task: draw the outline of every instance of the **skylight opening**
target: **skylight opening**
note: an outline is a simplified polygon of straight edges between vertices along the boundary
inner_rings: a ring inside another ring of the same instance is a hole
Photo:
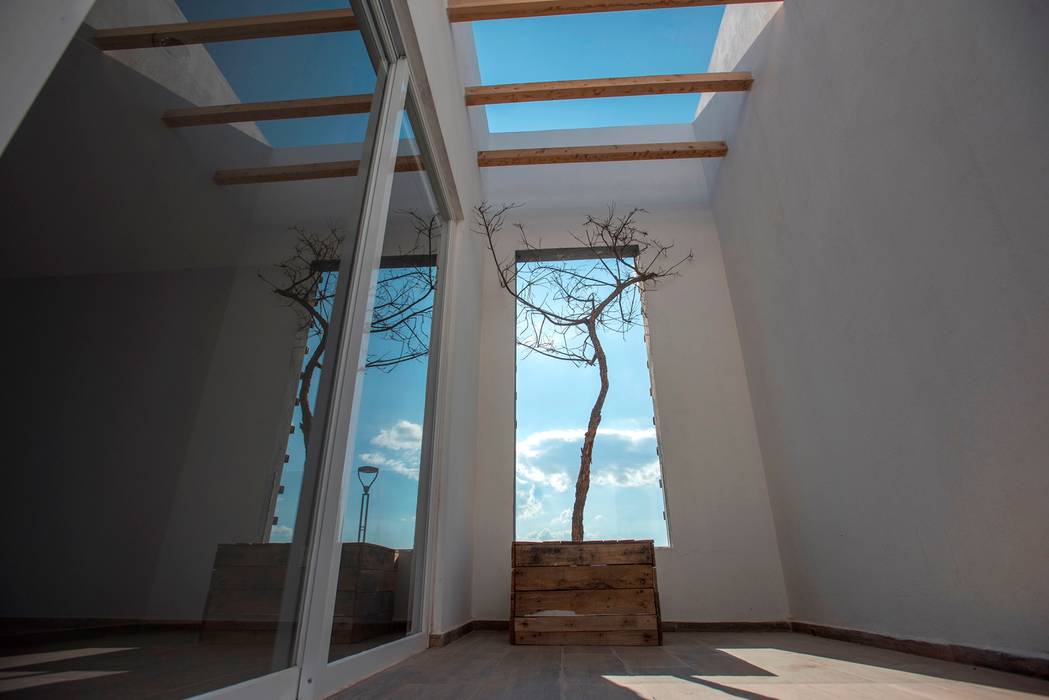
[[[473,32],[482,85],[706,72],[709,64],[725,7],[718,6],[554,16],[474,22]],[[642,125],[692,123],[700,98],[700,94],[674,94],[490,105],[485,107],[490,133]]]

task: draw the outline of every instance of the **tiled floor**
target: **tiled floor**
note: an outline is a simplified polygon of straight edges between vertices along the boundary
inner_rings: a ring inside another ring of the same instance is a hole
[[[362,698],[448,700],[500,698],[558,699],[723,698],[806,700],[833,698],[924,700],[974,700],[1049,696],[1049,682],[848,643],[792,633],[667,633],[664,647],[544,647],[510,646],[504,632],[475,632],[446,647],[428,650],[335,696],[339,700]]]
[[[16,648],[9,644],[0,646],[0,697],[4,700],[141,700],[177,700],[220,688],[263,675],[273,671],[273,641],[201,643],[198,629],[186,630],[95,633],[81,638],[73,637],[61,642],[24,644]],[[387,635],[364,642],[332,645],[332,658],[340,658],[391,640],[399,635]]]

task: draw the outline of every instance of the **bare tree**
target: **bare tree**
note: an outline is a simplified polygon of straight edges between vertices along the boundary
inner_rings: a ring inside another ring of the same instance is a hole
[[[608,361],[601,339],[604,333],[624,334],[644,319],[640,292],[650,285],[677,274],[678,268],[693,257],[691,252],[681,258],[671,258],[672,245],[661,243],[638,226],[636,217],[644,211],[636,208],[621,216],[610,205],[605,216],[587,216],[580,233],[570,234],[584,252],[569,259],[553,259],[538,252],[542,247],[532,242],[521,223],[513,223],[518,233],[526,262],[519,263],[516,256],[502,260],[496,250],[496,236],[504,227],[508,213],[519,204],[496,206],[485,203],[475,209],[475,231],[485,237],[501,286],[517,301],[517,342],[529,352],[583,366],[598,366],[601,386],[592,408],[581,450],[572,517],[572,541],[584,540],[583,516],[589,487],[594,445],[609,387]]]
[[[434,292],[436,288],[436,240],[440,233],[441,219],[437,213],[425,218],[412,211],[396,212],[409,217],[415,232],[413,246],[397,255],[383,258],[382,266],[389,271],[379,275],[375,288],[370,332],[386,342],[370,344],[383,349],[368,356],[366,367],[389,372],[398,364],[426,357],[429,350]],[[301,417],[300,426],[305,449],[308,449],[313,419],[310,394],[327,346],[329,326],[337,284],[336,277],[345,236],[339,226],[330,223],[325,233],[314,233],[301,226],[292,227],[296,240],[292,255],[275,266],[281,280],[273,281],[261,272],[258,276],[300,316],[299,330],[306,343],[306,355],[298,384],[297,397]]]

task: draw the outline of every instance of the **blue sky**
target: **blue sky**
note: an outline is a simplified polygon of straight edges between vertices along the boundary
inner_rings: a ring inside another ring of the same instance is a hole
[[[584,523],[587,539],[654,539],[657,545],[667,545],[660,467],[657,453],[644,330],[639,324],[622,336],[608,333],[601,336],[609,361],[610,387],[596,444]],[[528,540],[570,539],[570,518],[583,432],[599,387],[598,370],[519,351],[516,368],[517,416],[515,482],[515,537]],[[380,467],[372,491],[367,540],[399,549],[413,546],[427,368],[425,361],[409,361],[386,372],[371,368],[365,372],[353,456],[345,464],[349,479],[343,526],[343,541],[355,541],[362,489],[355,475],[358,467],[366,464]],[[295,522],[304,455],[298,431],[289,437],[289,460],[282,479],[286,492],[278,498],[278,525],[272,529],[272,541],[290,541]],[[373,353],[388,342],[379,334],[368,339]]]
[[[388,371],[370,368],[365,371],[357,422],[355,450],[344,465],[348,479],[342,534],[343,541],[356,541],[362,488],[357,476],[357,468],[364,465],[377,466],[380,470],[371,489],[367,541],[397,548],[413,547],[427,369],[426,358],[397,364]],[[301,433],[297,430],[290,437],[288,447],[289,461],[281,478],[286,491],[278,497],[276,513],[279,522],[271,529],[271,541],[289,542],[294,529],[305,455]],[[397,347],[377,333],[369,338],[369,354],[396,354]],[[380,279],[396,274],[398,270],[381,270]],[[296,406],[292,424],[298,425],[301,411]]]
[[[375,85],[375,74],[359,31],[206,44],[206,48],[242,102],[294,99],[336,95],[372,93]],[[271,145],[277,148],[344,143],[360,143],[364,138],[368,115],[345,115],[331,117],[257,122],[258,126]],[[346,9],[347,0],[178,0],[179,7],[190,21],[328,9]]]
[[[724,9],[720,6],[624,12],[599,13],[477,22],[472,24],[483,84],[698,72],[707,70]],[[208,44],[208,50],[243,102],[373,92],[375,78],[359,32]],[[689,94],[543,102],[485,106],[491,132],[521,131],[605,126],[691,123],[700,96]],[[262,122],[258,125],[272,146],[281,147],[357,142],[362,141],[367,121],[365,114],[297,120]],[[187,19],[198,20],[346,7],[346,0],[178,0]]]
[[[657,546],[667,545],[667,530],[663,517],[664,503],[660,484],[661,470],[657,454],[644,328],[639,323],[623,336],[604,332],[601,337],[608,358],[610,385],[598,433],[591,470],[591,485],[584,514],[584,528],[586,539],[654,539]],[[581,366],[518,349],[517,371],[516,494],[516,538],[523,540],[571,540],[570,519],[583,435],[599,386],[598,368]]]
[[[477,22],[472,24],[482,84],[490,84],[700,72],[706,72],[724,10],[723,6],[601,13]],[[504,132],[608,126],[688,123],[693,120],[699,96],[691,94],[556,101],[486,106],[490,132]]]
[[[473,23],[483,84],[706,71],[724,8],[713,7],[635,12],[602,13]],[[659,545],[667,542],[643,329],[635,328],[624,337],[605,337],[613,381],[596,447],[586,522],[587,538],[653,538]],[[516,529],[519,539],[566,539],[582,434],[597,388],[597,371],[533,355],[517,363]],[[364,380],[354,448],[345,465],[349,478],[343,539],[355,540],[361,490],[355,470],[365,463],[381,468],[373,489],[368,540],[401,549],[413,546],[427,365],[415,360],[385,372],[369,369]],[[243,102],[373,92],[376,77],[358,32],[210,44],[206,48]],[[490,130],[508,131],[692,122],[699,95],[665,95],[488,106]],[[274,148],[360,142],[365,134],[366,115],[261,122],[257,125]],[[179,0],[179,7],[192,20],[346,7],[344,0]],[[301,434],[291,435],[273,541],[288,541],[293,530],[304,461]]]

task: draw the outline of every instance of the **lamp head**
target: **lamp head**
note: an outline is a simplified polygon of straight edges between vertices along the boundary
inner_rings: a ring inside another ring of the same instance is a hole
[[[366,493],[367,492],[376,479],[379,471],[378,467],[372,466],[362,466],[357,469],[359,479]]]

